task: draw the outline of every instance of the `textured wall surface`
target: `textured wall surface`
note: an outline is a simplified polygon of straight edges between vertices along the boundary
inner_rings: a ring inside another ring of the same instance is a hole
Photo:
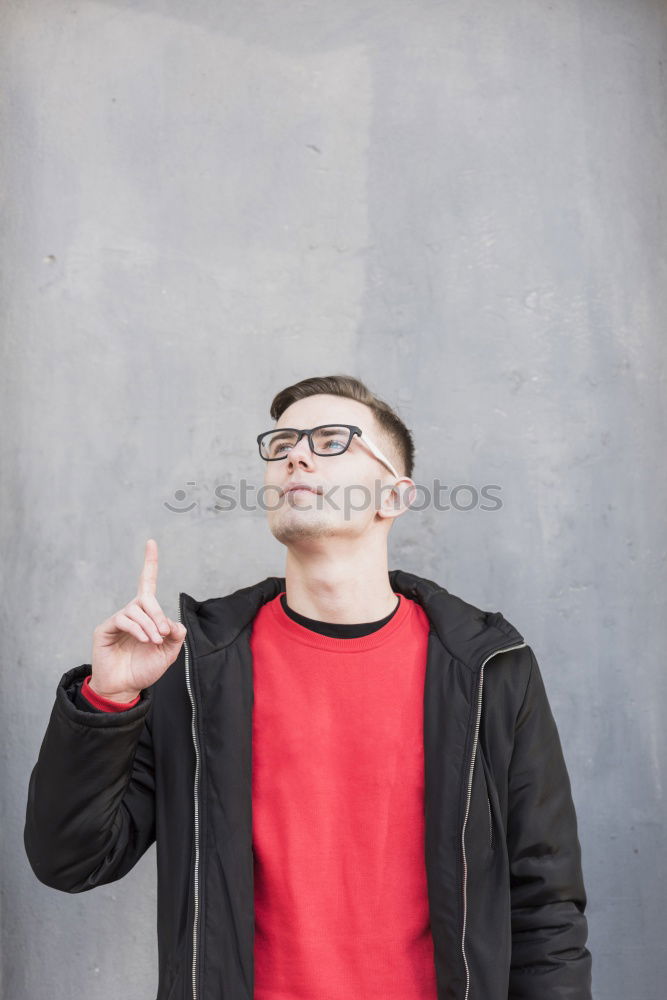
[[[157,992],[155,848],[123,880],[83,895],[60,894],[35,880],[24,854],[22,836],[27,785],[62,672],[90,659],[93,627],[133,597],[148,536],[160,543],[159,600],[175,616],[180,589],[202,600],[284,571],[284,548],[270,535],[262,510],[216,510],[218,486],[262,479],[254,436],[271,425],[267,404],[278,389],[308,375],[353,372],[397,407],[417,438],[416,482],[501,486],[500,510],[410,510],[392,530],[390,564],[428,576],[470,602],[504,613],[536,650],[561,736],[579,819],[597,1000],[660,1000],[667,976],[662,923],[667,885],[665,859],[666,363],[667,5],[659,0],[450,0],[341,0],[326,2],[11,0],[0,7],[1,97],[2,535],[2,995],[11,1000],[147,1000]]]

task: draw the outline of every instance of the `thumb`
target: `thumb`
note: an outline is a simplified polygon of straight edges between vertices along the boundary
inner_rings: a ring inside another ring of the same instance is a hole
[[[186,630],[185,626],[178,622],[175,622],[170,619],[168,619],[171,631],[165,636],[163,636],[163,641],[170,643],[176,643],[180,644],[183,640],[186,634]]]

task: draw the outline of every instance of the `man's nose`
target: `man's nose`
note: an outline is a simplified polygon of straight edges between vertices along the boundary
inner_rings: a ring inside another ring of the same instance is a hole
[[[299,461],[307,461],[308,464],[312,464],[313,454],[310,448],[309,441],[307,435],[303,435],[299,442],[289,450],[287,457],[288,465],[292,465]]]

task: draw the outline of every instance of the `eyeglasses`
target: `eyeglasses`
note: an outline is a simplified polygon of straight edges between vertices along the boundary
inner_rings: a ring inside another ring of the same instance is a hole
[[[392,464],[368,438],[362,436],[362,430],[358,426],[343,424],[325,424],[309,429],[281,428],[261,433],[257,438],[260,456],[266,461],[274,461],[286,458],[289,451],[296,446],[303,436],[308,436],[311,452],[319,456],[328,457],[343,454],[348,448],[354,436],[358,436],[361,443],[380,461],[387,466],[396,478],[401,478]]]

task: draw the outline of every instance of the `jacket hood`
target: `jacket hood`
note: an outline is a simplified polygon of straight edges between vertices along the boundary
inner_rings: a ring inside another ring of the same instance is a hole
[[[485,611],[461,599],[433,581],[399,569],[389,570],[389,579],[392,590],[420,604],[430,620],[432,629],[452,656],[475,673],[489,654],[525,642],[523,635],[499,612]],[[259,582],[237,590],[229,595],[198,601],[186,592],[180,592],[179,598],[182,620],[188,630],[190,643],[197,657],[201,658],[228,645],[236,639],[242,631],[250,627],[261,606],[287,589],[285,577],[270,576]]]

